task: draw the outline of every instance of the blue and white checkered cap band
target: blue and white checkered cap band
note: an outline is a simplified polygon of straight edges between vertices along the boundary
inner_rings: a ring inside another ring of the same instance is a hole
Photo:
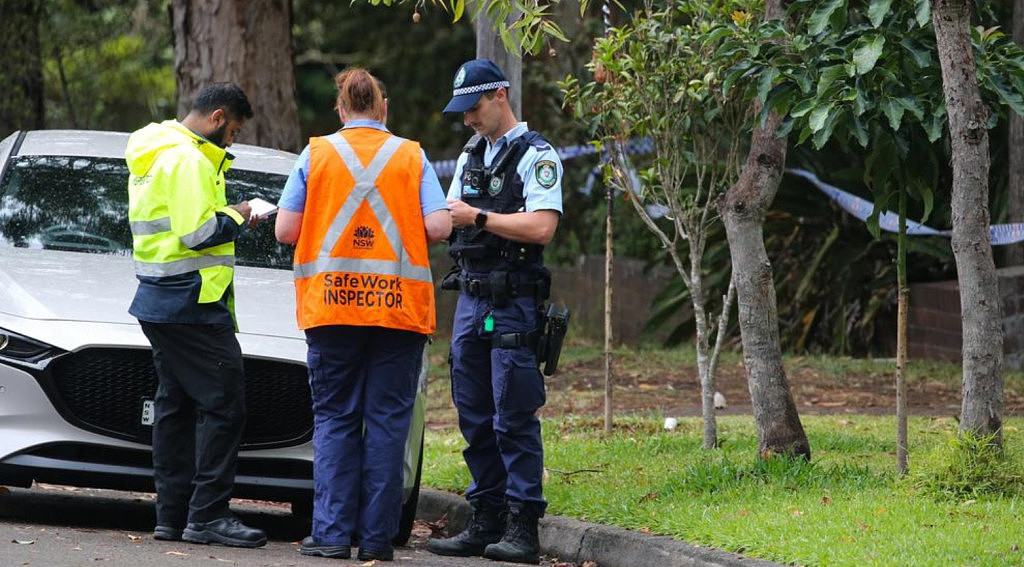
[[[501,87],[510,87],[510,81],[499,81],[495,82],[487,83],[456,89],[453,90],[452,97],[494,90]]]

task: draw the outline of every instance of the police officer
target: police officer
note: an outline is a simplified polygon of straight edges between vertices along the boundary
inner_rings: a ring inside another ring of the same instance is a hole
[[[545,403],[545,390],[535,351],[543,316],[538,307],[548,297],[550,278],[542,260],[543,247],[550,242],[561,216],[561,163],[550,143],[515,118],[509,102],[509,81],[492,61],[477,58],[462,65],[454,78],[452,98],[443,112],[464,112],[464,123],[476,132],[457,161],[454,178],[448,193],[454,231],[449,250],[459,269],[444,287],[459,289],[450,352],[452,391],[462,433],[468,444],[463,454],[473,479],[465,494],[473,510],[468,529],[451,538],[430,540],[426,548],[435,554],[458,556],[482,555],[495,560],[537,564],[539,560],[538,521],[547,506],[542,494],[543,453],[540,424],[535,412]]]
[[[129,312],[137,318],[151,345],[158,379],[153,430],[154,480],[157,494],[155,538],[256,548],[266,542],[265,532],[243,525],[228,510],[245,416],[243,359],[235,333],[233,286],[234,242],[241,234],[251,213],[248,203],[226,204],[224,173],[234,157],[226,151],[253,112],[243,90],[231,83],[218,83],[201,89],[185,119],[151,124],[131,134],[125,153],[129,171],[129,216],[138,288]]]

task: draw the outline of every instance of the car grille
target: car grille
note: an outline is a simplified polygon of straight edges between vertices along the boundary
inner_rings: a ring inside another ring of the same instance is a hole
[[[157,378],[149,349],[92,348],[62,356],[53,362],[52,375],[59,408],[80,425],[92,430],[146,444],[151,444],[151,427],[142,424],[143,402],[154,398],[157,386]],[[251,358],[244,361],[247,417],[241,448],[299,443],[310,439],[312,430],[311,400],[305,366]]]

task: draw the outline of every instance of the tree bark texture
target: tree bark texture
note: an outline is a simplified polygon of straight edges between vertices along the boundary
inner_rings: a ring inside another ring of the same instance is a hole
[[[749,153],[738,180],[719,202],[719,209],[725,226],[731,257],[734,283],[736,287],[738,314],[743,354],[758,434],[758,447],[760,455],[782,454],[810,458],[810,447],[791,394],[782,361],[777,316],[777,306],[771,267],[763,241],[763,219],[775,196],[784,171],[787,139],[774,137],[781,118],[773,112],[764,126],[754,128]],[[765,19],[778,19],[784,17],[783,0],[767,0]],[[759,104],[755,102],[755,117],[759,111]]]
[[[174,38],[174,65],[179,118],[187,114],[193,98],[203,86],[215,82],[235,82],[246,92],[254,111],[255,117],[248,121],[239,138],[239,142],[295,151],[302,147],[295,93],[294,65],[291,35],[291,0],[172,0],[172,26]]]
[[[43,129],[45,124],[43,70],[39,28],[44,5],[36,0],[0,0],[0,51],[5,55],[0,70],[0,140],[14,130]]]
[[[520,54],[507,52],[505,47],[484,9],[480,9],[476,16],[475,22],[476,40],[476,58],[491,59],[502,71],[511,84],[509,101],[515,116],[520,120],[525,120],[522,111],[522,59]]]
[[[1000,299],[989,233],[988,176],[990,163],[986,108],[980,96],[970,34],[970,3],[966,0],[932,0],[932,15],[943,79],[943,87],[950,129],[952,160],[952,246],[957,268],[961,302],[963,346],[963,399],[960,426],[962,431],[983,435],[994,434],[1001,445],[1001,419],[1003,411],[1002,338]]]
[[[1008,194],[1009,216],[1008,222],[1024,222],[1024,118],[1011,111],[1009,115],[1008,148]],[[1024,46],[1024,0],[1014,0],[1012,22],[1012,37],[1017,45]],[[1005,246],[1003,260],[1005,265],[1010,266],[1024,264],[1024,242]]]

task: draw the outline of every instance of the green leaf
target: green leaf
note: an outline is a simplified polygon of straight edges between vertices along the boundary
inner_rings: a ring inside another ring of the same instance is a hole
[[[458,22],[461,18],[464,12],[465,8],[465,0],[456,0],[453,7],[453,22]]]
[[[890,127],[893,131],[898,131],[900,127],[905,109],[897,100],[889,97],[884,97],[879,105],[881,109],[888,119]]]
[[[824,147],[831,137],[836,126],[841,120],[844,111],[841,107],[829,113],[823,127],[814,133],[814,145],[816,149],[820,149]]]
[[[845,78],[847,75],[845,65],[836,65],[822,69],[817,86],[817,94],[820,96],[837,80]]]
[[[917,99],[909,96],[904,96],[896,100],[905,110],[910,111],[913,116],[919,121],[924,120],[924,110],[920,103]]]
[[[929,50],[922,48],[915,42],[908,38],[903,38],[900,43],[900,44],[911,56],[916,64],[920,68],[928,68],[933,65],[931,53]]]
[[[798,118],[803,116],[816,107],[816,101],[813,99],[806,99],[796,104],[790,114],[793,118]]]
[[[762,102],[766,101],[767,96],[773,85],[775,80],[779,77],[780,74],[777,68],[770,68],[765,72],[761,73],[758,83],[758,97]]]
[[[930,120],[923,125],[925,129],[929,142],[933,143],[942,137],[944,126],[946,122],[946,113],[944,107],[940,107],[933,114]]]
[[[871,71],[882,54],[885,43],[885,38],[880,33],[869,38],[862,39],[859,43],[859,47],[856,48],[853,55],[853,61],[858,75],[863,75]]]
[[[931,9],[929,0],[915,0],[915,9],[916,21],[920,27],[926,27],[931,20]]]
[[[870,141],[868,130],[859,116],[854,116],[852,125],[853,127],[853,134],[862,148],[867,148]]]
[[[830,19],[835,11],[841,8],[845,11],[846,0],[829,0],[819,5],[808,20],[808,32],[812,35],[818,35],[828,26]]]
[[[893,0],[872,0],[871,4],[868,11],[869,19],[873,27],[878,28],[881,24],[884,18],[890,11],[891,5]]]
[[[816,106],[811,112],[808,118],[808,126],[814,134],[823,128],[831,110],[833,105]]]

